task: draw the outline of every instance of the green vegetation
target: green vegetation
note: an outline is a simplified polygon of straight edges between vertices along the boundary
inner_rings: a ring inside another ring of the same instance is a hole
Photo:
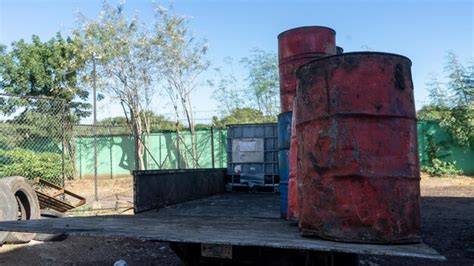
[[[276,122],[276,116],[265,116],[261,111],[251,108],[238,108],[231,110],[229,115],[225,116],[221,119],[217,118],[218,117],[213,117],[213,125],[216,127],[225,127],[226,125],[235,124],[261,123],[265,123]]]
[[[9,162],[4,164],[0,164],[0,176],[8,176],[19,175],[33,180],[36,177],[40,177],[45,180],[60,185],[57,180],[62,180],[62,176],[61,155],[57,153],[47,152],[35,152],[30,150],[17,148],[19,149],[7,150],[0,150],[0,161]],[[65,163],[65,175],[68,177],[72,175],[72,168],[70,163]]]
[[[430,104],[423,107],[418,113],[418,119],[428,121],[432,121],[436,122],[450,134],[452,140],[455,144],[472,148],[474,147],[474,66],[472,63],[467,67],[463,66],[459,61],[456,55],[448,52],[445,70],[447,74],[447,83],[441,82],[434,76],[428,84],[430,93]],[[430,149],[428,152],[430,158],[423,170],[434,176],[459,174],[455,167],[455,163],[451,162],[443,161],[444,155],[440,153],[442,143],[435,143],[429,131],[426,136],[429,142],[427,147]]]
[[[225,67],[231,72],[225,73],[220,68],[216,69],[216,75],[220,78],[215,82],[209,84],[214,87],[214,92],[213,96],[216,100],[223,120],[228,120],[228,123],[250,123],[276,121],[276,117],[280,111],[279,96],[279,85],[278,62],[276,54],[259,49],[254,49],[249,57],[242,58],[239,62],[241,67],[246,71],[245,77],[238,77],[233,73],[234,65],[233,59],[228,57],[224,59]],[[239,118],[243,120],[235,121]]]
[[[456,162],[445,161],[441,160],[444,159],[450,155],[450,151],[447,147],[448,143],[444,142],[436,143],[434,136],[434,132],[428,131],[423,133],[424,137],[426,137],[426,142],[427,144],[424,151],[427,155],[427,159],[421,169],[423,171],[427,173],[432,176],[449,176],[462,174],[462,171],[457,169],[455,164]]]
[[[64,100],[65,104],[60,102],[55,106],[48,106],[42,103],[34,105],[27,101],[19,99],[12,99],[8,101],[3,101],[0,107],[0,111],[7,114],[14,113],[18,108],[27,106],[32,111],[56,115],[60,111],[67,114],[68,121],[77,121],[82,117],[90,115],[90,104],[84,102],[88,97],[87,89],[79,86],[79,74],[85,65],[78,43],[69,38],[65,39],[58,33],[55,37],[43,43],[38,36],[33,35],[30,44],[22,39],[12,43],[8,51],[5,46],[0,46],[0,92],[23,96],[45,96]],[[60,110],[56,108],[66,108]]]

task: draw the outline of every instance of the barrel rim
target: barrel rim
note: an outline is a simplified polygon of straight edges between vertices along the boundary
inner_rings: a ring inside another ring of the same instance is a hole
[[[277,117],[283,116],[287,116],[291,114],[290,113],[294,112],[292,111],[288,111],[286,112],[282,112],[277,115]]]
[[[277,123],[275,122],[264,122],[260,123],[240,123],[228,124],[224,125],[228,128],[234,126],[270,126],[277,125]]]
[[[406,56],[394,53],[385,52],[371,51],[370,52],[364,51],[359,51],[357,52],[350,52],[339,54],[324,56],[326,57],[317,58],[298,67],[295,71],[296,76],[299,76],[302,68],[306,67],[311,64],[322,61],[323,60],[329,60],[335,57],[345,57],[357,55],[383,55],[402,58],[406,60],[412,65],[412,63],[411,59]]]
[[[280,39],[283,35],[288,33],[288,32],[300,29],[311,28],[327,29],[331,31],[336,35],[336,31],[335,30],[331,28],[326,26],[321,26],[316,25],[312,26],[303,26],[289,29],[282,32],[277,35],[277,39]]]

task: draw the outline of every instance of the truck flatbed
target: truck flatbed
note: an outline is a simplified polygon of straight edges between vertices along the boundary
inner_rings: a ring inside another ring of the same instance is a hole
[[[186,243],[264,247],[280,249],[323,251],[359,254],[368,254],[422,258],[445,261],[445,257],[423,243],[415,244],[392,245],[358,244],[337,242],[314,238],[306,238],[299,235],[298,228],[295,222],[280,219],[278,194],[269,193],[237,193],[223,193],[147,211],[133,215],[121,215],[21,221],[13,221],[0,222],[0,231],[40,232],[45,233],[67,233],[73,235],[109,237],[124,237],[176,243]]]

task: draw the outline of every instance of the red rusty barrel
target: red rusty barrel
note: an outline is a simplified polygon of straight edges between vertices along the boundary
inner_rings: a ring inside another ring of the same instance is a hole
[[[371,243],[404,243],[420,241],[420,203],[419,170],[416,119],[411,71],[411,61],[406,57],[385,53],[362,52],[337,55],[319,59],[305,65],[298,69],[296,73],[298,79],[296,128],[298,145],[298,178],[300,194],[299,226],[303,235],[316,236],[339,241]]]
[[[293,98],[296,94],[296,78],[294,73],[297,68],[303,64],[324,56],[336,54],[335,35],[335,30],[326,27],[316,26],[309,26],[291,29],[281,33],[278,36],[278,52],[279,62],[280,84],[280,93],[281,113],[292,111]]]

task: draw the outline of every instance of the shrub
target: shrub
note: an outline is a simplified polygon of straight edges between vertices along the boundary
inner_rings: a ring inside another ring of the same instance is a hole
[[[434,138],[434,131],[427,131],[423,133],[427,141],[427,145],[424,151],[428,154],[428,159],[425,163],[427,164],[421,168],[421,171],[428,173],[431,176],[449,176],[462,174],[462,170],[457,169],[455,164],[456,162],[445,161],[441,160],[449,156],[450,152],[446,147],[446,143],[442,142],[436,142]]]
[[[447,175],[449,176],[462,174],[462,170],[458,170],[455,165],[455,162],[448,162],[440,160],[440,159],[435,158],[431,161],[430,165],[424,166],[422,167],[422,171],[423,171],[427,173],[431,176],[443,176]]]
[[[49,152],[35,152],[31,150],[17,148],[12,150],[0,150],[0,158],[2,159],[0,163],[0,177],[18,175],[22,176],[29,179],[33,179],[37,177],[40,177],[45,180],[53,183],[59,185],[61,184],[62,176],[62,171],[61,154]],[[65,164],[65,176],[72,176],[72,168],[70,163],[66,159]]]

